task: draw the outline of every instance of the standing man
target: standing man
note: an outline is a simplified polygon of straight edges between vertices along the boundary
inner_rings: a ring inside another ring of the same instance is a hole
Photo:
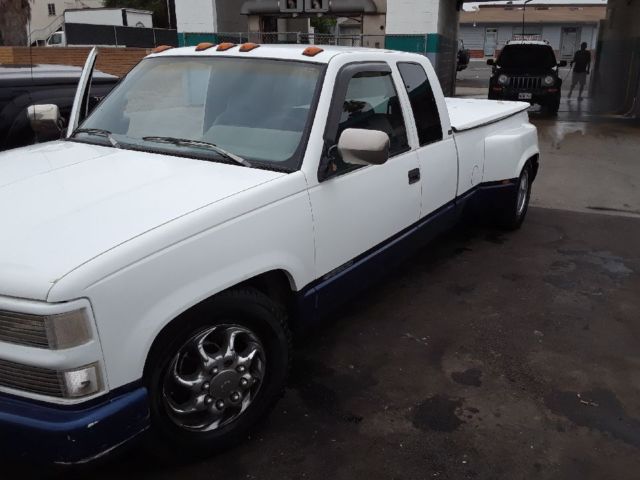
[[[591,54],[587,49],[587,43],[583,42],[581,45],[581,50],[575,52],[574,57],[570,64],[573,68],[572,81],[570,90],[568,96],[570,99],[574,88],[578,83],[580,87],[578,100],[582,100],[582,96],[588,74],[590,73]]]

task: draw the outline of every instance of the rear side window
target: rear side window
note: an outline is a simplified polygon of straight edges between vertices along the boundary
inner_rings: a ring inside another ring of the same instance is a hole
[[[416,123],[419,138],[420,146],[425,145],[442,140],[443,136],[439,113],[434,94],[425,71],[421,65],[410,63],[398,63],[398,67],[408,94]]]

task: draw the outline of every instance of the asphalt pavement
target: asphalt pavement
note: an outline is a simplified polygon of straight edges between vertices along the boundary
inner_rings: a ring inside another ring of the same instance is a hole
[[[63,475],[95,479],[368,479],[637,479],[640,468],[640,149],[640,126],[611,120],[585,121],[561,114],[557,119],[540,117],[531,115],[539,129],[542,153],[540,174],[533,188],[532,206],[521,231],[507,233],[477,225],[463,225],[426,247],[378,285],[344,307],[314,334],[297,342],[295,364],[286,394],[269,417],[243,445],[201,462],[165,466],[138,447],[97,466]]]

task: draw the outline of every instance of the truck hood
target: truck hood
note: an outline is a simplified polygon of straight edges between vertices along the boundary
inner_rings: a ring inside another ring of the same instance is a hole
[[[50,289],[56,281],[77,267],[131,239],[191,212],[284,175],[280,173],[226,164],[63,141],[59,141],[0,153],[0,295],[45,300]]]

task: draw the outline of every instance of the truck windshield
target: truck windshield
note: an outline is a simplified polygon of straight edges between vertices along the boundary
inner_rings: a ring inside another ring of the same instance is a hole
[[[502,51],[497,61],[497,66],[508,68],[519,68],[524,69],[528,68],[541,69],[547,69],[554,68],[557,62],[552,48],[547,45],[536,45],[532,44],[528,45],[506,45]]]
[[[75,140],[105,144],[109,139],[103,135],[92,135],[91,130],[107,131],[122,148],[138,149],[222,161],[230,159],[220,154],[220,150],[247,160],[247,164],[291,170],[299,167],[304,134],[308,129],[322,67],[316,64],[291,61],[204,56],[200,58],[188,57],[151,58],[141,62],[97,108],[81,126],[84,131],[75,135]],[[202,148],[205,142],[220,148]],[[158,138],[172,139],[158,142]]]

